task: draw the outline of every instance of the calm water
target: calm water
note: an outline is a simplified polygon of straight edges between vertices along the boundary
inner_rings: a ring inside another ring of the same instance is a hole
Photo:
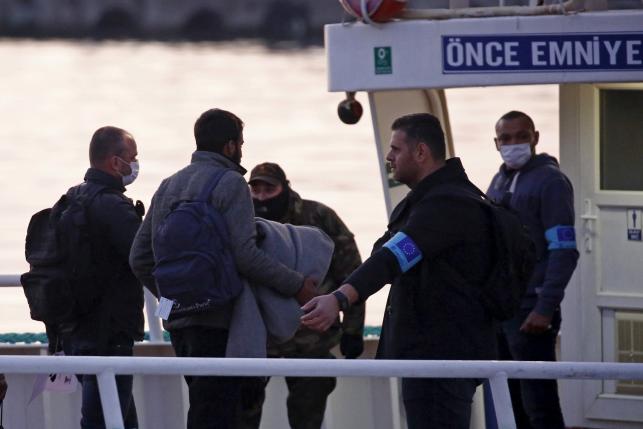
[[[372,242],[384,231],[386,216],[365,94],[357,94],[366,110],[361,122],[353,126],[343,125],[334,112],[343,95],[326,92],[325,61],[323,48],[272,52],[255,43],[198,44],[45,42],[0,40],[0,169],[2,176],[0,183],[0,273],[20,273],[26,269],[23,251],[25,230],[31,213],[52,204],[68,187],[81,181],[88,164],[86,151],[93,130],[108,123],[132,131],[138,143],[141,174],[126,194],[147,204],[161,180],[186,164],[194,147],[191,127],[201,112],[214,106],[237,113],[246,123],[243,165],[249,169],[261,161],[277,161],[283,166],[295,190],[306,198],[319,200],[334,208],[354,233],[363,256],[368,255]],[[503,113],[514,108],[531,113],[541,133],[540,150],[558,154],[557,88],[552,86],[451,90],[447,93],[457,154],[461,156],[472,180],[484,188],[500,163],[492,142],[494,121]],[[26,302],[19,288],[0,290],[0,332],[43,331],[40,324],[29,319]],[[385,290],[368,301],[367,324],[380,325],[385,298]]]

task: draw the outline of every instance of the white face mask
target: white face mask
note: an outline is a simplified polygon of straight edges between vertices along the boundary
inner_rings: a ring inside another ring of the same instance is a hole
[[[121,176],[123,186],[127,186],[134,182],[138,175],[139,171],[139,162],[137,161],[133,161],[129,163],[128,163],[120,158],[117,158],[127,164],[128,164],[131,170],[131,172],[127,175]]]
[[[522,168],[532,157],[531,143],[520,143],[522,144],[504,145],[500,146],[500,154],[507,167],[514,170]]]

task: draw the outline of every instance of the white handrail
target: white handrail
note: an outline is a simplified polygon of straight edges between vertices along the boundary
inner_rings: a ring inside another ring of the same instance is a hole
[[[145,305],[147,316],[147,321],[149,329],[150,339],[151,342],[163,342],[163,332],[160,320],[155,314],[158,304],[156,298],[144,287],[145,299]],[[21,286],[20,279],[20,275],[16,274],[0,274],[0,287],[16,287]]]
[[[495,406],[497,418],[501,428],[516,429],[507,383],[507,378],[548,379],[560,378],[567,379],[643,379],[643,364],[578,362],[538,362],[385,360],[267,359],[215,358],[114,357],[21,356],[0,356],[0,372],[36,374],[42,373],[44,368],[48,372],[96,374],[107,428],[123,428],[123,423],[115,383],[115,374],[250,376],[297,376],[392,377],[429,378],[489,378],[492,394],[497,400]]]
[[[43,367],[49,372],[96,374],[109,370],[116,374],[171,375],[260,376],[308,376],[321,377],[338,376],[349,377],[490,378],[502,372],[509,378],[534,379],[605,379],[618,380],[643,379],[643,364],[633,363],[565,362],[470,361],[412,360],[361,360],[274,359],[135,357],[72,356],[0,356],[0,372],[34,374],[43,373]]]
[[[0,287],[11,287],[20,286],[20,275],[16,274],[0,274]]]

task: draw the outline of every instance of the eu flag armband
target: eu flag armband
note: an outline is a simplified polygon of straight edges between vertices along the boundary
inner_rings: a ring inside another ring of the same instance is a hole
[[[574,227],[567,225],[557,225],[550,228],[545,231],[545,237],[548,244],[548,250],[565,249],[576,249],[576,240]]]
[[[389,240],[383,246],[391,251],[395,257],[403,273],[408,271],[422,259],[423,255],[416,243],[409,236],[402,232],[398,232]]]

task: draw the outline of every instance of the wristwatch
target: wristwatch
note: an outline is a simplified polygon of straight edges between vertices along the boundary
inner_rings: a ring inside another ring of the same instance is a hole
[[[332,293],[332,294],[337,300],[338,302],[340,311],[345,312],[350,306],[349,300],[345,294],[338,290],[337,290]]]

